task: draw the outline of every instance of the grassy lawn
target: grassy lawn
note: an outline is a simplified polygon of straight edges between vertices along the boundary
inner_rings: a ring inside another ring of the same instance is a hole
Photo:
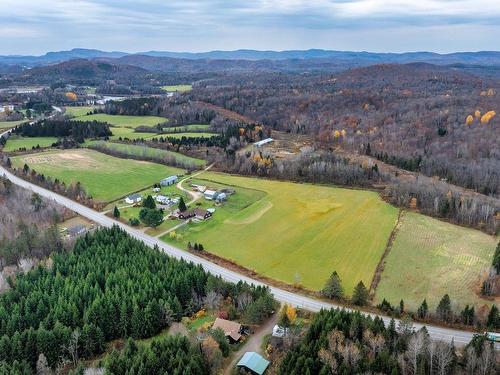
[[[223,207],[217,207],[213,217],[208,221],[183,227],[177,232],[184,236],[176,245],[185,247],[188,241],[202,243],[205,249],[217,255],[234,261],[259,273],[290,284],[300,282],[303,286],[315,290],[321,289],[332,271],[336,270],[341,277],[347,294],[351,294],[355,284],[361,280],[369,286],[379,260],[384,251],[387,240],[396,222],[398,210],[382,201],[376,193],[371,192],[305,184],[282,182],[205,172],[198,178],[208,180],[203,183],[213,188],[212,181],[228,186],[234,186],[236,192]],[[168,236],[161,237],[165,242],[173,241]],[[211,204],[203,199],[203,205]]]
[[[448,293],[453,302],[459,302],[458,309],[468,304],[483,305],[486,301],[478,297],[475,292],[480,288],[480,276],[489,267],[498,240],[479,231],[454,225],[421,215],[409,212],[403,217],[403,221],[387,259],[384,271],[376,293],[376,300],[381,301],[384,297],[393,304],[397,304],[402,297],[407,307],[415,311],[425,297],[430,308],[434,309],[444,294]]]
[[[95,107],[91,106],[68,106],[70,107],[65,107],[66,112],[65,112],[67,116],[72,117],[70,118],[86,116],[88,113],[93,111]]]
[[[157,136],[157,133],[143,132],[137,132],[132,128],[119,127],[111,126],[110,129],[112,133],[111,140],[117,140],[121,137],[123,139],[127,138],[130,139],[151,139]]]
[[[179,85],[170,85],[162,86],[161,89],[162,89],[169,92],[184,92],[192,90],[192,85],[188,84],[183,84]]]
[[[152,127],[164,123],[169,120],[163,117],[151,116],[133,116],[119,115],[97,114],[91,115],[86,115],[75,118],[75,120],[82,121],[97,121],[106,122],[112,125],[119,127],[126,127],[135,128],[139,126],[145,126]]]
[[[75,149],[71,150],[64,150],[50,151],[27,155],[17,156],[11,159],[14,167],[22,168],[25,163],[38,172],[56,178],[68,184],[72,182],[80,181],[83,186],[95,199],[106,202],[112,201],[132,192],[144,189],[158,182],[163,178],[174,174],[178,175],[184,173],[180,169],[153,163],[118,158],[110,156],[88,149]]]
[[[167,127],[163,129],[163,132],[169,133],[170,132],[188,132],[205,131],[209,129],[211,125],[201,124],[190,124],[188,125],[171,127]]]
[[[200,159],[189,157],[179,153],[145,146],[109,142],[101,141],[88,141],[86,144],[87,147],[103,147],[107,149],[135,156],[153,157],[168,160],[169,158],[173,158],[179,162],[189,163],[196,166],[201,166],[205,165],[205,161]]]
[[[27,121],[29,120],[23,119],[25,120],[13,121],[0,121],[0,129],[7,129],[12,128],[18,125]]]
[[[57,142],[57,137],[30,137],[12,136],[8,138],[8,139],[6,144],[3,149],[4,152],[11,152],[19,150],[21,148],[25,148],[29,150],[33,148],[38,146],[43,147],[50,147],[53,143]]]
[[[160,136],[173,138],[177,138],[179,139],[183,137],[192,138],[210,138],[210,137],[218,135],[217,133],[210,133],[190,132],[183,133],[179,133],[163,134]]]

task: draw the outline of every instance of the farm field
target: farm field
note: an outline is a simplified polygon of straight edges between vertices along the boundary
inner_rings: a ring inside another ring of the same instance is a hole
[[[50,151],[27,155],[22,155],[11,158],[13,166],[21,169],[25,163],[36,171],[60,180],[68,184],[72,182],[80,181],[83,186],[95,199],[105,202],[115,200],[132,192],[144,189],[153,184],[158,182],[163,178],[170,175],[184,173],[180,169],[153,163],[118,158],[110,156],[88,149],[78,149],[74,150],[64,150]]]
[[[169,92],[184,92],[192,90],[192,85],[188,84],[183,84],[179,85],[170,85],[162,86],[161,89],[162,89]]]
[[[398,304],[402,297],[406,306],[415,312],[425,297],[430,308],[434,309],[444,294],[448,293],[452,301],[456,304],[454,308],[462,308],[467,304],[481,305],[488,302],[478,297],[475,293],[480,287],[479,276],[489,267],[498,239],[476,230],[457,226],[415,213],[409,212],[403,216],[402,223],[386,261],[386,265],[376,292],[376,300],[378,304],[384,297],[393,304]]]
[[[3,149],[4,152],[11,152],[19,150],[21,148],[25,148],[29,150],[33,148],[38,146],[43,147],[50,147],[53,143],[57,142],[57,137],[22,137],[13,135],[9,137]]]
[[[18,125],[27,121],[29,120],[23,119],[25,120],[13,121],[0,121],[0,129],[7,129],[12,128]]]
[[[135,128],[139,126],[145,126],[152,127],[164,123],[169,120],[163,117],[153,116],[135,116],[119,115],[97,114],[93,114],[91,115],[87,115],[76,117],[75,120],[82,121],[97,121],[106,122],[113,126],[120,127],[126,127]]]
[[[185,247],[188,241],[202,243],[207,250],[271,278],[291,284],[298,282],[308,289],[320,290],[333,270],[337,271],[342,279],[346,293],[350,295],[355,285],[361,280],[369,287],[377,265],[384,250],[389,236],[396,222],[398,210],[382,201],[376,193],[315,185],[291,183],[205,172],[197,177],[209,187],[231,186],[237,191],[224,206],[217,208],[213,218],[203,223],[191,224],[177,230],[183,238],[176,243]],[[169,242],[175,241],[167,235],[161,238]],[[240,193],[247,204],[238,202]],[[211,204],[204,200],[203,205]]]
[[[205,161],[200,159],[189,157],[179,153],[145,146],[128,144],[117,143],[101,141],[86,141],[86,146],[90,148],[104,148],[109,150],[123,153],[129,155],[134,156],[153,157],[167,160],[172,158],[179,162],[188,163],[197,166],[201,166],[205,165]]]
[[[176,132],[187,132],[204,131],[208,130],[210,127],[210,125],[204,124],[191,124],[187,125],[171,127],[167,127],[163,129],[163,132],[167,133]]]
[[[186,133],[172,133],[162,134],[159,136],[174,138],[179,139],[183,137],[190,138],[209,138],[218,134],[214,133],[210,133],[192,132],[188,132]]]
[[[111,126],[110,129],[112,133],[111,140],[117,140],[121,137],[123,139],[127,138],[130,139],[151,139],[157,137],[157,133],[143,132],[137,132],[132,128]]]
[[[91,106],[77,106],[79,107],[73,106],[67,106],[69,107],[65,107],[66,115],[72,118],[77,117],[87,116],[88,113],[93,111],[95,107]]]

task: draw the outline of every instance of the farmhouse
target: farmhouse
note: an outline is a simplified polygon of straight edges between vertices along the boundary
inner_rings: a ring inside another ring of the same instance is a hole
[[[142,199],[141,195],[136,193],[126,197],[125,202],[128,204],[134,204],[138,203],[142,201]]]
[[[254,143],[254,146],[259,147],[261,147],[266,144],[273,142],[275,140],[272,138],[267,138],[265,139]]]
[[[68,236],[72,237],[76,237],[82,235],[86,233],[87,229],[84,225],[80,224],[78,224],[67,229],[67,232]]]
[[[242,325],[236,322],[231,321],[219,318],[216,319],[212,327],[213,330],[219,328],[223,330],[226,337],[227,337],[233,342],[238,342],[241,338],[242,329]]]
[[[237,364],[237,367],[244,368],[253,374],[262,375],[266,370],[270,363],[270,362],[257,353],[255,352],[246,352]]]
[[[169,186],[174,184],[178,181],[178,177],[175,175],[171,176],[170,176],[161,180],[160,183],[161,186]]]
[[[178,216],[180,220],[181,219],[186,219],[195,218],[199,220],[205,220],[211,217],[212,213],[207,210],[196,208],[196,209],[184,211],[185,212],[180,212]]]

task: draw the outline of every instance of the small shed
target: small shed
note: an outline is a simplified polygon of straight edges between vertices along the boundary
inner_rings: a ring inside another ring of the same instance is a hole
[[[215,199],[216,202],[222,202],[227,200],[227,194],[223,192],[218,192],[220,193],[216,194]]]
[[[207,189],[206,191],[205,189],[204,195],[205,199],[209,200],[213,200],[217,193],[216,191]]]
[[[265,372],[270,363],[270,362],[257,353],[255,352],[246,352],[237,364],[237,367],[242,367],[254,374],[261,375]]]
[[[273,142],[275,140],[272,138],[267,138],[265,139],[264,139],[260,141],[254,143],[255,146],[257,147],[261,147],[266,144]]]
[[[169,186],[174,184],[178,181],[178,177],[175,175],[171,175],[173,176],[170,176],[161,180],[160,183],[161,186]]]

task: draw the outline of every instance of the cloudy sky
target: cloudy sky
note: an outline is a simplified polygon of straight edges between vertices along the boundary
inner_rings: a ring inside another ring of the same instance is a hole
[[[186,51],[232,50],[241,48],[281,50],[319,48],[341,50],[398,52],[427,50],[440,52],[490,50],[500,50],[500,0],[202,0],[0,0],[0,34],[2,38],[0,54],[38,54],[77,47],[135,52],[151,50]]]

